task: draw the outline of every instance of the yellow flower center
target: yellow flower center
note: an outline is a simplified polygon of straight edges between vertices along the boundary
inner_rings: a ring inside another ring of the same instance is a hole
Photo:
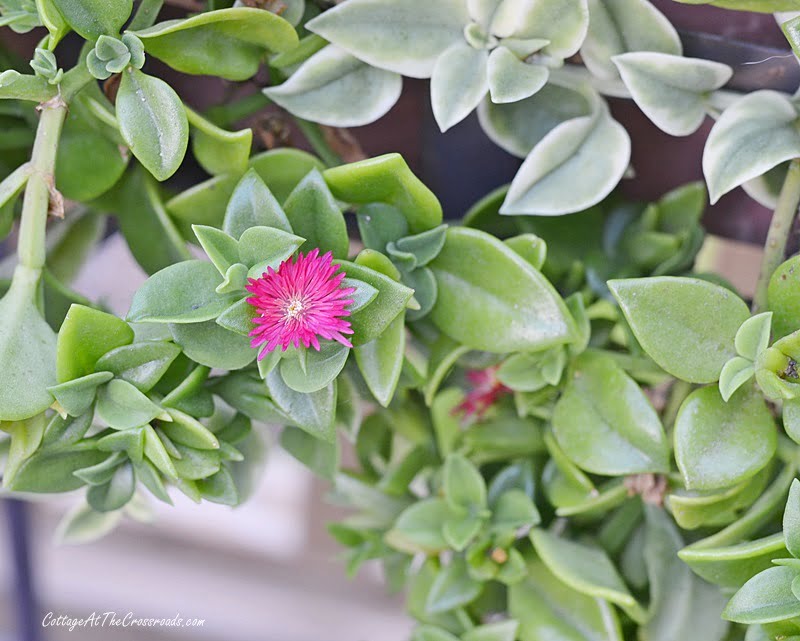
[[[302,300],[298,299],[291,299],[289,303],[286,308],[286,314],[288,318],[295,319],[301,315],[304,310],[304,306]]]

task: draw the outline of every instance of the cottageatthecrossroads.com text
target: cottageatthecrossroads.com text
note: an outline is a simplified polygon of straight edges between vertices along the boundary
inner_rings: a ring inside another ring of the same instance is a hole
[[[191,618],[184,618],[177,614],[171,618],[156,618],[138,617],[131,612],[121,614],[111,611],[100,613],[94,612],[83,618],[74,617],[48,612],[42,620],[42,628],[54,627],[67,629],[71,632],[78,628],[151,628],[158,627],[171,628],[204,627],[205,619]]]

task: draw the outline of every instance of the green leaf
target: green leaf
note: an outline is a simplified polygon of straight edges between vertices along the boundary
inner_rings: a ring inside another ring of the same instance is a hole
[[[251,347],[249,338],[228,330],[218,324],[213,319],[205,322],[182,324],[170,324],[169,327],[174,340],[188,357],[197,363],[209,367],[230,370],[240,369],[252,363],[257,355],[257,350]]]
[[[796,558],[800,557],[800,481],[793,479],[783,518],[783,531],[787,550]]]
[[[382,252],[386,250],[387,244],[408,235],[408,224],[402,212],[389,205],[381,203],[372,203],[364,205],[358,209],[357,221],[361,240],[367,248]]]
[[[792,399],[784,401],[782,415],[784,428],[788,436],[797,443],[800,443],[800,399]]]
[[[751,390],[741,390],[726,403],[721,397],[717,386],[709,386],[692,392],[680,408],[675,423],[675,458],[688,489],[709,490],[731,486],[753,476],[770,461],[776,450],[777,438],[774,420],[761,395]]]
[[[397,550],[411,554],[421,553],[428,555],[434,555],[446,549],[448,545],[442,534],[442,529],[448,514],[448,506],[442,498],[431,498],[418,501],[401,513],[391,530],[386,535],[386,542]]]
[[[220,443],[212,432],[196,419],[182,411],[175,409],[167,409],[167,414],[172,418],[172,422],[161,422],[159,428],[169,439],[175,443],[202,450],[216,450],[220,448]]]
[[[292,228],[281,207],[259,174],[255,169],[250,169],[237,184],[226,207],[223,230],[235,239],[239,239],[245,231],[253,227],[273,227],[287,233],[292,233]]]
[[[529,496],[522,489],[511,489],[501,494],[492,508],[491,530],[494,534],[503,536],[507,534],[514,536],[520,528],[528,528],[536,526],[542,521],[538,510]]]
[[[789,259],[778,267],[772,275],[768,288],[768,308],[773,311],[772,327],[776,340],[800,329],[800,297],[797,296],[798,286],[800,286],[800,254]]]
[[[106,452],[125,452],[131,460],[138,464],[143,461],[146,436],[146,426],[138,428],[110,433],[97,440],[95,444],[98,450]]]
[[[379,293],[376,288],[363,281],[352,278],[343,278],[341,284],[342,289],[354,288],[356,291],[349,295],[353,302],[347,309],[352,313],[359,311],[375,300]]]
[[[613,61],[636,103],[654,124],[667,133],[674,136],[686,136],[697,130],[705,120],[708,96],[711,92],[720,88],[730,80],[733,72],[727,65],[703,59],[685,58],[679,55],[646,51],[639,51],[614,56]]]
[[[465,516],[452,516],[445,521],[442,529],[442,533],[450,548],[460,552],[464,550],[480,531],[483,525],[483,519],[469,514]]]
[[[149,490],[155,497],[169,505],[173,504],[160,474],[153,464],[148,461],[143,461],[141,465],[134,465],[135,469],[137,480]]]
[[[370,66],[338,47],[329,45],[305,60],[286,82],[277,86],[268,88],[263,91],[270,99],[296,116],[324,125],[338,127],[354,127],[371,123],[385,115],[399,99],[402,88],[402,79],[400,75]]]
[[[481,625],[466,631],[462,636],[462,641],[514,641],[519,625],[514,619]]]
[[[275,14],[258,8],[239,7],[201,13],[182,20],[170,20],[159,23],[150,28],[134,32],[142,41],[148,54],[155,56],[176,70],[186,73],[200,75],[212,75],[235,81],[247,80],[256,74],[266,54],[291,50],[299,41],[296,33],[289,23]]]
[[[128,164],[128,155],[122,151],[116,141],[112,140],[97,126],[97,122],[83,106],[79,99],[71,102],[70,111],[65,120],[57,151],[55,172],[56,178],[56,187],[65,198],[84,202],[94,199],[109,190],[122,176]]]
[[[82,445],[77,445],[69,449],[53,451],[41,451],[35,454],[22,464],[9,487],[10,490],[20,492],[52,493],[67,492],[80,488],[84,483],[73,474],[77,470],[94,465],[106,458],[106,454]]]
[[[735,356],[734,341],[736,333],[741,325],[749,316],[747,305],[737,296],[727,289],[707,281],[692,278],[656,277],[644,279],[611,280],[608,285],[619,304],[638,341],[650,357],[667,372],[685,381],[697,383],[709,383],[718,380],[722,368],[729,359]]]
[[[40,446],[47,423],[46,415],[42,413],[25,420],[6,423],[3,428],[11,437],[11,441],[3,475],[3,487],[10,487],[17,472],[22,464],[34,454]]]
[[[621,641],[623,637],[615,609],[604,600],[593,598],[575,590],[560,580],[538,559],[529,559],[527,565],[527,576],[522,581],[508,587],[508,610],[510,615],[519,622],[518,640],[523,641],[540,641],[550,638],[554,641]]]
[[[117,35],[131,13],[133,4],[132,0],[50,0],[69,25],[75,31],[85,39],[92,41],[103,35]]]
[[[454,44],[442,53],[434,66],[431,79],[431,103],[435,119],[441,131],[445,132],[466,118],[479,104],[489,89],[487,70],[489,55],[486,50],[477,49],[462,41]]]
[[[384,69],[415,78],[431,77],[436,61],[449,46],[461,40],[463,29],[470,21],[465,2],[456,0],[443,0],[433,3],[422,0],[406,0],[401,4],[388,0],[352,0],[325,12],[307,24],[307,28],[372,66]]]
[[[243,336],[248,336],[250,331],[254,328],[253,321],[257,314],[256,308],[249,304],[246,299],[242,299],[232,305],[219,316],[215,321],[220,327]]]
[[[162,409],[130,383],[116,378],[98,390],[97,417],[113,428],[119,430],[126,430],[146,424],[163,413]]]
[[[449,506],[458,512],[462,513],[479,514],[487,508],[487,490],[484,480],[476,466],[460,454],[451,454],[446,459],[443,470],[443,479],[444,495]]]
[[[726,598],[719,590],[697,578],[676,554],[684,544],[679,532],[664,510],[652,505],[645,505],[646,525],[644,539],[644,557],[650,584],[650,618],[643,628],[644,636],[648,641],[671,641],[684,638],[701,638],[710,641],[720,641],[725,637],[728,626],[720,617]]]
[[[434,307],[438,296],[438,285],[432,270],[426,267],[422,267],[403,274],[403,280],[405,284],[414,290],[414,296],[413,300],[419,305],[419,309],[408,309],[406,313],[407,320],[412,322],[426,317]]]
[[[135,292],[127,318],[130,322],[149,322],[186,324],[207,321],[218,316],[242,295],[232,294],[218,295],[215,288],[223,281],[213,264],[198,260],[191,260],[171,265],[152,276]]]
[[[442,225],[433,229],[417,234],[410,236],[405,236],[389,243],[389,247],[394,247],[397,251],[410,254],[414,257],[415,264],[415,268],[426,266],[439,255],[446,241],[447,225]]]
[[[435,196],[411,171],[401,155],[393,153],[325,170],[322,174],[336,199],[353,204],[382,203],[389,204],[403,213],[412,233],[419,233],[438,226],[442,223],[442,208]]]
[[[601,598],[627,609],[633,609],[638,605],[611,561],[603,550],[574,542],[560,537],[541,529],[534,529],[530,536],[537,553],[553,574],[572,588],[586,595]]]
[[[747,94],[725,110],[710,132],[703,156],[703,168],[713,205],[721,196],[744,183],[761,175],[783,162],[800,156],[800,132],[796,125],[798,114],[795,106],[785,94],[764,90]]]
[[[197,481],[197,487],[204,499],[208,501],[224,505],[233,506],[239,505],[241,501],[241,497],[233,476],[227,466],[222,466],[218,472],[208,478]]]
[[[103,371],[73,379],[49,388],[48,389],[60,406],[71,416],[81,416],[91,407],[94,402],[98,386],[110,381],[114,376],[111,372]]]
[[[199,480],[214,475],[221,469],[221,459],[219,451],[201,450],[178,444],[170,444],[172,447],[167,447],[168,442],[163,435],[157,432],[167,451],[174,450],[169,454],[174,458],[172,462],[180,478],[184,480]]]
[[[654,6],[646,0],[589,0],[588,4],[590,16],[588,33],[581,47],[581,57],[592,74],[604,78],[618,78],[618,73],[611,59],[617,55],[632,52],[657,52],[679,56],[682,52],[682,46],[678,33],[666,17]]]
[[[173,175],[183,161],[188,144],[189,128],[185,111],[178,95],[162,80],[145,74],[129,66],[123,73],[116,100],[116,114],[122,136],[133,154],[156,179],[163,181]]]
[[[575,118],[559,125],[546,134],[531,151],[513,180],[501,210],[501,214],[555,216],[584,210],[599,202],[612,191],[628,168],[630,157],[630,139],[625,129],[611,117],[606,106],[599,101],[593,115]],[[575,183],[574,176],[582,176],[579,183]]]
[[[98,512],[85,504],[78,504],[66,514],[59,524],[54,535],[55,541],[61,545],[72,545],[89,543],[101,539],[113,530],[118,524],[123,516],[121,511],[105,513]]]
[[[212,175],[226,174],[231,173],[240,174],[246,172],[251,150],[253,133],[252,129],[248,128],[233,132],[222,129],[190,109],[186,108],[188,122],[192,128],[191,132],[192,146],[194,156],[205,171]]]
[[[306,239],[308,248],[318,248],[321,254],[331,251],[335,258],[342,259],[348,257],[349,241],[344,217],[321,174],[315,168],[298,184],[283,204],[285,212],[294,233]]]
[[[453,559],[450,564],[439,571],[434,580],[425,604],[426,611],[431,614],[441,613],[465,606],[477,598],[482,590],[482,584],[470,576],[468,567],[463,557],[458,556]]]
[[[241,178],[241,175],[221,175],[200,183],[176,196],[167,203],[168,210],[186,237],[191,239],[191,224],[201,224],[222,228],[226,206]],[[322,161],[304,151],[288,148],[281,148],[262,153],[252,157],[249,164],[266,184],[277,200],[281,202],[285,199],[300,180],[313,168],[323,168]],[[290,233],[287,221],[284,227],[270,223],[265,223],[269,226],[276,226]]]
[[[550,41],[542,53],[558,60],[569,58],[577,53],[586,35],[589,24],[589,13],[585,0],[539,0],[533,3],[518,3],[512,0],[498,12],[492,25],[492,32],[499,37],[521,40],[530,39],[544,39]]]
[[[88,430],[91,426],[93,418],[93,412],[88,412],[78,417],[71,417],[63,418],[57,414],[52,417],[46,429],[42,443],[43,447],[53,450],[69,446],[74,444],[84,437]]]
[[[354,346],[366,344],[382,335],[390,325],[402,312],[413,294],[412,290],[380,272],[360,264],[361,255],[355,263],[344,261],[335,261],[350,278],[360,280],[379,291],[377,297],[365,307],[353,313],[348,319],[354,332],[351,340]]]
[[[404,361],[406,334],[404,314],[400,314],[379,337],[367,343],[354,348],[354,353],[357,365],[366,383],[374,397],[383,407],[387,407],[391,401],[398,384]]]
[[[101,371],[113,373],[117,378],[127,381],[143,392],[149,392],[164,375],[180,353],[180,348],[172,343],[161,341],[141,342],[117,348],[108,352],[97,361],[96,368]]]
[[[110,512],[120,509],[130,501],[133,496],[136,485],[136,480],[132,464],[129,462],[117,467],[110,481],[103,484],[90,487],[87,493],[87,501],[92,508],[99,512]]]
[[[322,342],[320,351],[309,348],[305,350],[304,365],[298,358],[285,358],[281,360],[280,373],[284,381],[292,390],[302,393],[310,393],[319,391],[326,387],[335,380],[344,367],[350,351],[346,346],[334,341]]]
[[[735,339],[735,346],[739,355],[753,361],[757,359],[760,353],[768,347],[770,338],[772,318],[772,312],[765,312],[750,318],[744,322],[737,332]]]
[[[723,368],[719,377],[719,389],[723,400],[727,402],[733,394],[753,376],[755,372],[754,364],[749,359],[738,356],[728,361]]]
[[[438,297],[430,318],[445,334],[470,348],[493,352],[536,350],[570,341],[574,330],[572,319],[561,298],[543,276],[515,252],[498,240],[483,232],[464,228],[449,228],[447,232],[447,240],[440,254],[430,264],[438,285]],[[471,260],[464,262],[463,256],[470,256]]]
[[[732,598],[723,612],[723,617],[729,620],[750,625],[773,622],[800,616],[800,601],[793,593],[791,587],[794,580],[800,573],[796,568],[780,566],[767,569],[750,579]]]
[[[239,258],[242,263],[251,268],[250,273],[251,277],[258,277],[266,271],[268,266],[277,269],[282,262],[290,257],[305,242],[304,238],[283,231],[274,227],[257,226],[246,229],[241,235],[238,246]]]
[[[289,426],[282,431],[280,438],[281,447],[316,474],[331,481],[338,471],[340,462],[340,448],[338,442],[327,442],[313,436],[301,429]]]
[[[526,63],[505,46],[500,46],[492,51],[488,59],[488,84],[492,102],[499,104],[516,102],[527,98],[538,92],[546,83],[549,77],[549,69],[545,66]]]
[[[289,418],[291,423],[298,427],[303,429],[313,436],[331,442],[335,439],[336,386],[334,382],[322,389],[312,393],[304,394],[291,389],[284,381],[281,375],[277,370],[273,370],[266,378],[266,384],[270,397],[280,411]]]
[[[153,428],[149,424],[143,428],[144,440],[144,453],[147,458],[159,471],[171,479],[176,480],[178,475],[172,460],[163,443]]]
[[[520,158],[525,158],[532,149],[551,131],[557,126],[575,118],[591,116],[597,101],[590,90],[583,87],[564,87],[551,83],[530,97],[513,103],[496,104],[487,98],[479,107],[478,114],[481,126],[491,140],[506,151]],[[504,190],[501,195],[504,197],[508,190]]]
[[[58,335],[57,352],[57,379],[62,383],[94,373],[96,362],[108,351],[131,343],[135,337],[133,331],[127,323],[113,315],[80,305],[72,305],[69,310]]]
[[[237,241],[229,235],[221,230],[216,228],[203,225],[193,225],[192,228],[194,233],[203,249],[219,272],[224,276],[227,272],[229,268],[239,262],[239,247]]]
[[[0,301],[0,360],[4,365],[0,373],[0,420],[23,420],[44,411],[52,402],[52,396],[46,389],[55,384],[56,337],[53,331],[39,313],[32,299],[35,282],[29,284],[15,278],[9,290]]]

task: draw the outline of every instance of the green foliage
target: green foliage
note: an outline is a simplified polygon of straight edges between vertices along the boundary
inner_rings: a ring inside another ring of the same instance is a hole
[[[144,496],[171,504],[174,493],[234,507],[246,499],[263,464],[266,425],[279,426],[281,447],[334,486],[334,500],[352,513],[330,531],[343,546],[350,574],[368,560],[380,561],[393,588],[406,590],[416,641],[676,641],[764,641],[798,636],[800,486],[795,478],[800,438],[800,326],[796,278],[797,258],[781,256],[800,195],[790,167],[800,155],[797,98],[769,90],[743,95],[721,90],[732,76],[726,64],[683,56],[677,31],[649,0],[346,0],[337,4],[287,0],[282,13],[220,1],[171,20],[160,20],[154,5],[123,0],[0,0],[0,24],[21,33],[43,26],[47,31],[26,60],[0,53],[0,237],[8,236],[19,220],[17,255],[2,261],[0,419],[3,486],[8,492],[86,492],[58,530],[65,542],[88,541],[108,533],[125,516],[141,516]],[[337,127],[365,125],[385,115],[401,97],[402,75],[430,79],[432,115],[443,132],[475,112],[487,137],[523,162],[513,180],[476,203],[461,224],[443,222],[442,205],[398,153],[364,159]],[[753,311],[717,274],[694,273],[704,207],[740,185],[764,203],[778,203]],[[629,202],[613,190],[631,170],[631,140],[603,97],[630,98],[656,126],[675,137],[692,134],[709,114],[716,118],[702,157],[706,184],[685,184],[652,203]],[[133,256],[148,274],[123,321],[69,288],[105,231],[113,214]],[[339,336],[325,330],[326,303],[314,310],[313,341],[262,343],[253,331],[274,321],[285,328],[308,321],[323,276],[308,271],[278,294],[253,291],[316,250],[333,258],[331,269],[353,300],[337,318],[353,331]],[[234,82],[211,109],[191,108],[146,59],[157,58],[175,71]],[[767,12],[800,9],[796,0],[688,2]],[[75,67],[64,69],[59,43],[71,30],[84,44]],[[283,119],[293,117],[317,156],[290,147]],[[251,118],[271,101],[283,108],[278,122]],[[250,93],[235,84],[268,78],[271,86]],[[797,45],[797,18],[783,26],[792,46]],[[210,176],[192,185],[194,162]],[[208,260],[188,248],[197,241]]]

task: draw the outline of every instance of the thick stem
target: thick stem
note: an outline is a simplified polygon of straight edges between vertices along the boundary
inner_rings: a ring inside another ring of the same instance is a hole
[[[28,180],[24,196],[19,235],[18,252],[19,265],[35,272],[38,276],[45,263],[45,231],[50,201],[51,192],[54,188],[54,171],[57,148],[61,130],[67,111],[66,105],[58,98],[52,102],[43,106],[31,157],[31,175]]]
[[[757,313],[765,308],[767,301],[767,291],[771,276],[785,258],[786,246],[800,203],[800,160],[795,159],[790,164],[769,229],[764,251],[760,272],[752,307],[753,313]]]

